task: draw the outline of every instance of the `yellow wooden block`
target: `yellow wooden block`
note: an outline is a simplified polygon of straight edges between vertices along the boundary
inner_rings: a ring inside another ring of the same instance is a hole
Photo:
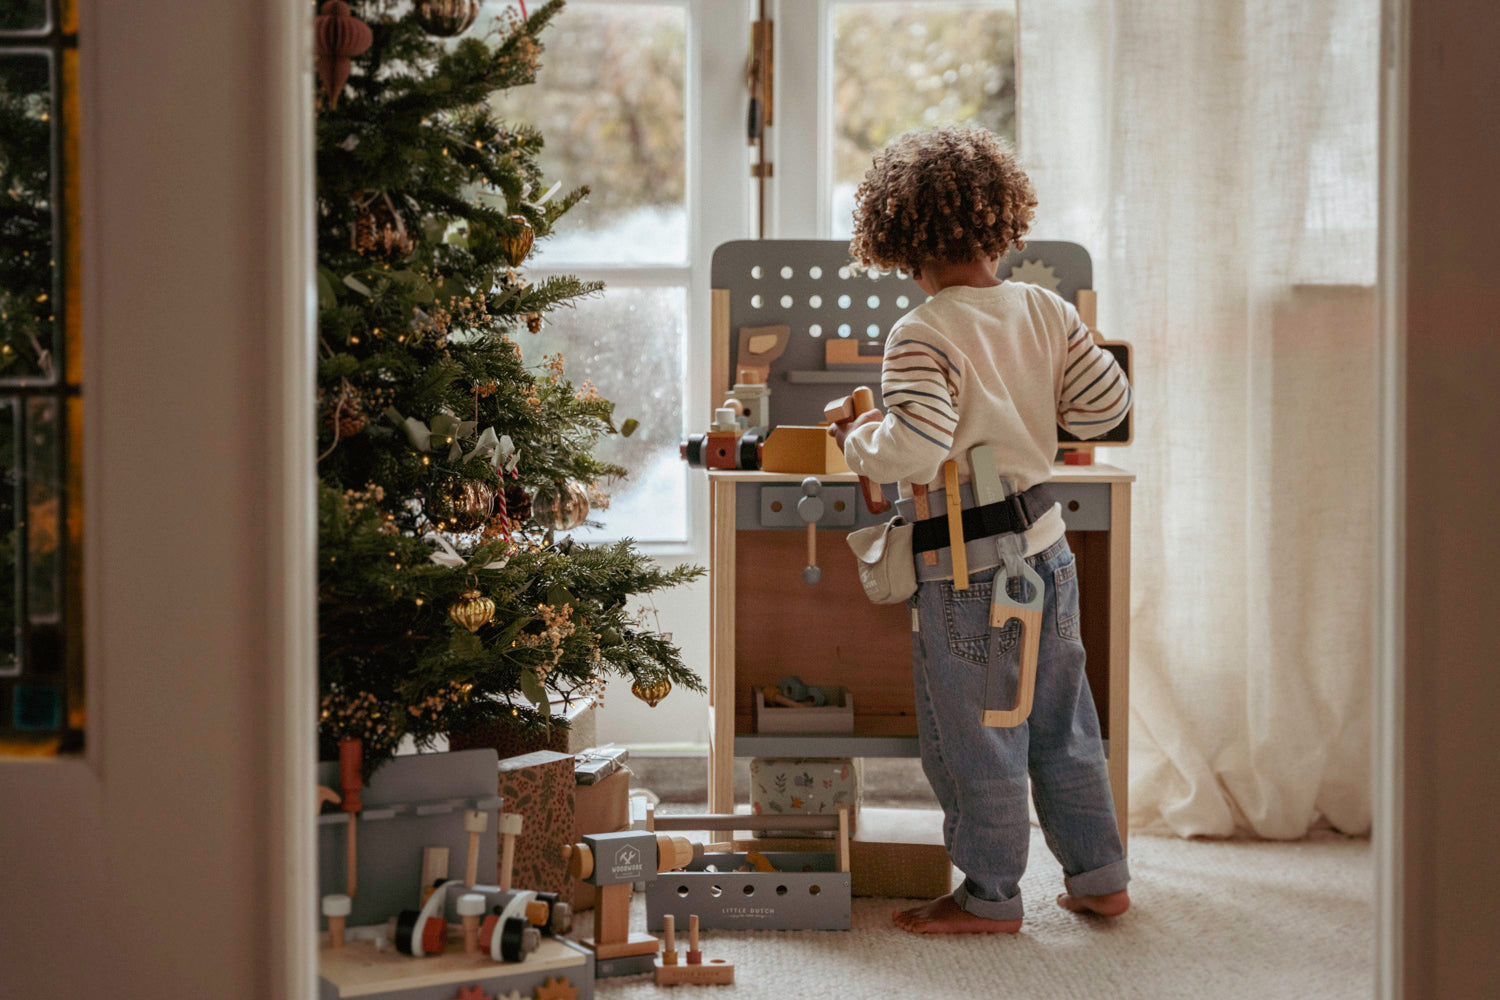
[[[842,451],[824,426],[778,425],[770,434],[764,443],[761,466],[762,471],[811,475],[842,473],[850,471],[844,459]]]

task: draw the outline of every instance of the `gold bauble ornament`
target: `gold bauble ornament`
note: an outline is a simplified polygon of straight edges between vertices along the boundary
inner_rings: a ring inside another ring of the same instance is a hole
[[[453,476],[446,480],[433,500],[428,517],[444,522],[445,530],[460,532],[473,531],[487,524],[494,512],[495,500],[495,489],[485,482]]]
[[[473,24],[479,12],[479,0],[418,0],[415,11],[418,22],[426,33],[440,37],[453,37],[461,34]]]
[[[452,620],[472,632],[476,632],[493,618],[496,608],[494,601],[475,590],[470,590],[461,595],[460,599],[449,608],[449,615]]]
[[[575,479],[564,482],[556,482],[549,488],[539,489],[532,501],[532,520],[543,527],[560,531],[568,531],[583,526],[590,511],[590,505],[587,487]]]
[[[664,678],[649,684],[644,684],[638,680],[632,684],[632,694],[653,708],[669,694],[672,686],[669,680]]]
[[[500,236],[500,243],[512,267],[518,267],[525,261],[531,250],[535,236],[533,228],[523,216],[513,215],[507,217],[507,221],[516,227],[516,232],[510,235]]]

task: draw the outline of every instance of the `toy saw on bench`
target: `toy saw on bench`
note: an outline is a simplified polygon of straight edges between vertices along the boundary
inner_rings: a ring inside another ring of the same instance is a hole
[[[849,396],[829,403],[825,408],[824,415],[830,424],[843,424],[853,420],[861,414],[874,408],[873,392],[868,386],[857,387]],[[878,515],[890,509],[890,504],[881,493],[879,486],[866,477],[860,475],[859,480],[866,506],[871,514]]]

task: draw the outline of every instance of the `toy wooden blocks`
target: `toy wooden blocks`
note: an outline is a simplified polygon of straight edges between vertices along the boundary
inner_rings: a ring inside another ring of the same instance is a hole
[[[781,424],[776,427],[766,439],[762,448],[760,468],[766,472],[795,473],[816,475],[847,473],[849,469],[842,451],[824,426],[804,426]]]

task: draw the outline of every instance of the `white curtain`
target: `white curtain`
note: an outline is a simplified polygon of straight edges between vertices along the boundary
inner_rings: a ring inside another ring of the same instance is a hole
[[[1133,827],[1186,835],[1298,837],[1317,824],[1362,833],[1370,827],[1375,456],[1375,302],[1378,0],[1142,0],[1021,0],[1019,149],[1039,190],[1037,237],[1074,239],[1093,253],[1101,329],[1135,345],[1136,441],[1099,457],[1136,473],[1132,546],[1131,818]]]

